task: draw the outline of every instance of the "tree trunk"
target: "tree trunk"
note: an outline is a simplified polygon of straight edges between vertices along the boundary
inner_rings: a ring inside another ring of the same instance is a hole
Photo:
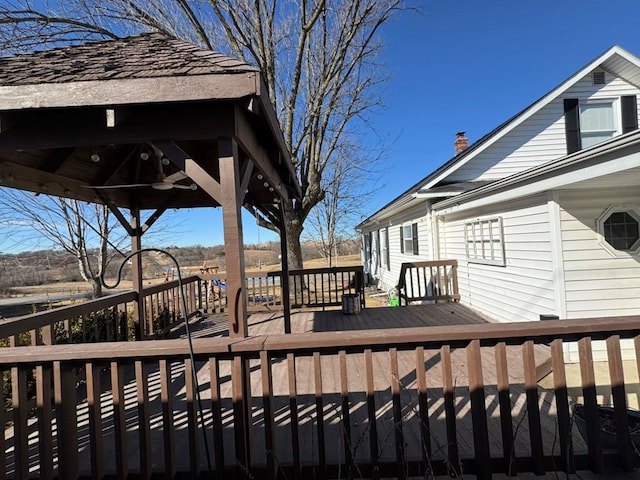
[[[93,299],[100,298],[102,295],[102,284],[100,278],[91,278],[89,282],[91,286],[92,290],[92,297]]]
[[[287,206],[285,209],[285,224],[287,239],[288,263],[289,269],[303,269],[303,260],[300,239],[303,229],[302,222],[299,218],[298,212],[291,206]]]

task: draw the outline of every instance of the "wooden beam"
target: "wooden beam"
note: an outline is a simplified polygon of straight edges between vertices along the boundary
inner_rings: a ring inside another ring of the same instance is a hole
[[[61,110],[30,110],[16,113],[13,118],[14,126],[0,135],[0,149],[33,149],[75,147],[90,147],[98,145],[117,145],[145,143],[158,138],[170,138],[176,140],[212,140],[218,137],[234,135],[234,106],[226,103],[207,103],[192,105],[146,105],[127,108],[127,117],[111,128],[105,128],[104,110],[92,108]]]
[[[284,200],[289,200],[289,192],[287,186],[289,179],[282,178],[281,174],[275,167],[272,160],[258,139],[244,111],[236,106],[236,139],[243,149],[250,157],[255,165],[262,173],[269,184],[274,187],[274,194]]]
[[[51,108],[138,104],[144,103],[177,102],[200,100],[217,100],[236,99],[254,95],[256,91],[256,78],[259,72],[241,72],[243,73],[202,75],[117,79],[105,81],[85,81],[28,85],[18,85],[0,86],[0,96],[3,100],[0,110],[13,110]]]
[[[42,165],[41,170],[54,174],[58,172],[60,169],[70,157],[75,150],[75,148],[64,148],[62,149],[54,150],[46,159],[43,166]]]
[[[188,154],[178,146],[175,142],[168,140],[157,140],[152,143],[159,148],[167,157],[171,161],[200,187],[212,197],[217,203],[222,204],[222,197],[221,184],[218,182]]]

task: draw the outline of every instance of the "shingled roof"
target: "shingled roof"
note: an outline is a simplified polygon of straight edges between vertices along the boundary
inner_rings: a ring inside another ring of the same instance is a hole
[[[202,75],[221,73],[229,74],[236,73],[257,72],[258,69],[243,62],[180,40],[168,37],[160,33],[150,33],[116,40],[97,41],[84,44],[0,58],[0,86],[63,83],[85,81]]]
[[[151,33],[122,39],[92,42],[86,44],[0,58],[0,183],[8,187],[128,208],[155,209],[206,207],[219,205],[221,196],[219,159],[235,157],[243,169],[242,179],[246,204],[262,209],[265,215],[279,216],[278,201],[300,196],[300,190],[285,142],[260,71],[244,62],[159,33]],[[167,192],[157,188],[158,180],[171,177],[181,184],[170,182]],[[201,184],[193,191],[185,182],[187,177]],[[155,161],[144,163],[151,156]]]

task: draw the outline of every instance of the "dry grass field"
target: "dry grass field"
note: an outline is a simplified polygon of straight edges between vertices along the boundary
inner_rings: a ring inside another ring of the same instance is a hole
[[[88,293],[92,290],[87,282],[53,282],[40,285],[28,285],[15,287],[11,288],[13,296],[48,295],[54,296],[63,295],[72,295]],[[334,261],[334,266],[353,266],[361,264],[360,254],[351,255],[338,257],[337,262]],[[304,268],[321,268],[329,266],[327,260],[323,258],[309,259],[304,262]],[[163,275],[156,278],[146,279],[144,284],[149,286],[163,282]],[[275,271],[280,269],[280,264],[262,265],[261,271]],[[117,289],[126,290],[131,288],[131,281],[123,281]],[[254,271],[258,268],[252,268],[251,262],[247,262],[247,271]],[[107,283],[114,283],[116,279],[107,279]]]

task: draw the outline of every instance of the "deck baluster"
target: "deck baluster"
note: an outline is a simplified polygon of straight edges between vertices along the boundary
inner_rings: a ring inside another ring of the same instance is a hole
[[[100,367],[91,362],[86,362],[85,367],[87,387],[87,396],[90,448],[90,457],[92,478],[99,479],[103,478],[105,472],[104,459],[104,447],[102,423],[102,412],[100,394]]]
[[[473,433],[474,453],[477,471],[476,475],[478,479],[489,479],[492,477],[491,470],[488,428],[486,414],[484,384],[482,368],[482,360],[480,344],[479,340],[472,340],[466,349],[469,380],[469,387]]]
[[[338,352],[340,376],[341,410],[342,424],[342,437],[344,449],[344,460],[348,478],[351,478],[353,466],[352,437],[351,434],[350,409],[349,398],[348,375],[347,362],[347,355],[345,349]]]
[[[365,349],[364,353],[365,365],[366,387],[368,420],[369,424],[369,451],[372,474],[372,479],[377,479],[380,475],[378,463],[379,457],[378,437],[376,416],[375,393],[373,359],[372,349]]]
[[[76,374],[75,370],[71,365],[58,361],[53,361],[54,398],[56,413],[58,460],[60,478],[69,479],[75,479],[79,478],[78,437],[77,412]]]
[[[327,474],[326,467],[326,447],[325,440],[324,417],[323,388],[322,375],[321,358],[320,353],[316,351],[313,355],[314,381],[316,414],[316,424],[318,452],[319,478],[326,478]]]
[[[287,356],[287,363],[289,387],[289,404],[291,424],[291,437],[294,472],[294,478],[298,479],[301,475],[300,439],[299,438],[299,424],[297,398],[296,364],[294,353],[289,353]]]
[[[424,349],[425,348],[421,346],[416,349],[416,372],[419,414],[421,439],[422,463],[422,470],[427,474],[431,474],[431,458],[432,452],[430,427],[429,423],[428,402]]]
[[[394,423],[396,463],[396,474],[398,478],[405,479],[407,474],[405,451],[405,439],[402,421],[402,409],[400,393],[400,386],[398,366],[398,353],[396,347],[389,349],[390,360],[391,382],[392,406]]]
[[[540,414],[538,400],[539,402],[538,383],[537,385],[534,345],[533,341],[526,341],[522,346],[526,398],[527,412],[531,450],[531,454],[533,465],[533,471],[538,475],[543,475],[545,471],[543,459],[544,455],[542,437]]]
[[[26,367],[12,367],[11,372],[12,398],[13,420],[14,438],[16,439],[14,449],[14,458],[15,470],[17,478],[25,480],[29,478],[29,458],[28,427],[27,376]]]
[[[170,478],[174,478],[176,473],[175,452],[173,406],[173,393],[171,389],[172,371],[172,363],[165,359],[159,360],[160,390],[162,409],[162,417],[164,460],[164,472]]]
[[[620,335],[613,335],[606,340],[612,396],[614,407],[615,428],[620,462],[620,468],[627,471],[631,471],[633,467],[633,461],[634,453],[632,445],[627,414],[627,407],[622,356],[620,348]]]
[[[128,453],[126,437],[126,418],[125,407],[124,384],[122,365],[115,361],[110,363],[111,385],[113,400],[113,414],[114,432],[116,465],[116,474],[121,478],[126,478],[129,472],[128,459]]]
[[[563,463],[562,467],[566,473],[572,473],[575,469],[573,454],[573,443],[571,439],[571,420],[570,416],[566,374],[563,349],[563,343],[561,339],[556,339],[551,342],[551,356],[556,407],[560,448],[560,452]]]
[[[604,471],[604,462],[602,454],[601,429],[600,419],[597,408],[597,397],[591,340],[589,336],[578,341],[580,367],[582,387],[584,400],[584,412],[587,430],[587,443],[589,454],[589,466],[591,470],[597,473]]]
[[[507,358],[507,350],[504,342],[499,342],[495,347],[495,355],[497,379],[497,383],[501,429],[501,433],[503,452],[504,470],[509,475],[515,475],[516,471],[513,432],[512,406],[509,385],[509,380]]]
[[[264,350],[260,352],[260,363],[262,390],[263,414],[265,441],[265,450],[267,466],[267,472],[268,478],[275,478],[275,468],[274,455],[275,443],[273,395],[273,379],[271,365],[271,360],[268,353]]]
[[[447,443],[447,465],[450,475],[455,476],[461,473],[456,428],[455,395],[451,361],[451,352],[449,344],[441,346],[441,358],[443,390],[444,403],[446,419]]]

